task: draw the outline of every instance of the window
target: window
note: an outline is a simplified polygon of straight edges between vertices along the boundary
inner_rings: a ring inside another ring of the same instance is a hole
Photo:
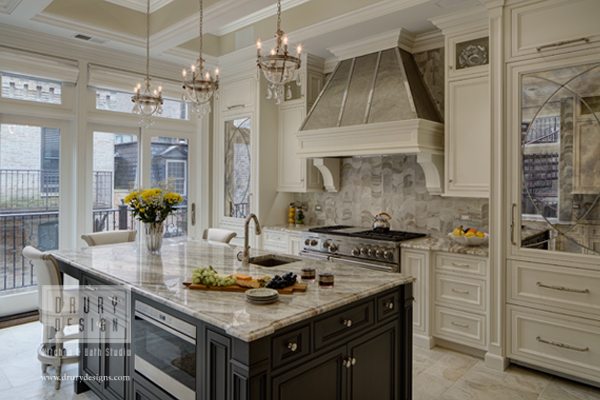
[[[224,178],[225,186],[225,217],[244,218],[248,215],[250,208],[251,164],[251,121],[249,117],[225,121],[225,174]]]
[[[151,142],[152,161],[151,162],[151,185],[181,194],[184,198],[184,202],[178,206],[175,212],[167,218],[166,222],[165,237],[173,237],[187,234],[187,218],[188,204],[187,199],[188,177],[187,171],[188,159],[188,140],[179,138],[167,137],[152,137]]]
[[[5,73],[1,73],[1,97],[13,99],[46,103],[57,104],[62,104],[61,91],[62,87],[60,82],[31,77]]]
[[[133,108],[133,104],[131,100],[132,93],[129,93],[105,89],[96,89],[96,109],[118,112],[131,113]],[[163,111],[160,117],[175,119],[186,120],[188,119],[188,109],[185,102],[163,98]]]
[[[53,128],[41,128],[41,147],[40,151],[41,159],[40,163],[41,167],[41,192],[48,197],[50,195],[57,196],[59,191],[59,165],[60,143],[60,130]]]
[[[187,192],[186,183],[186,175],[187,163],[183,160],[166,160],[166,179],[169,184],[172,185],[174,191],[186,197]]]

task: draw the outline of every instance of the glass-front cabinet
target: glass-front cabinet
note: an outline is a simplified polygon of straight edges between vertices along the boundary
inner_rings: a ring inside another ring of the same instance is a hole
[[[527,249],[562,253],[558,258],[579,257],[574,255],[592,256],[580,258],[597,262],[594,256],[600,256],[600,58],[583,57],[577,64],[572,60],[539,63],[533,66],[514,69],[513,82],[513,99],[520,99],[513,106],[514,119],[512,153],[520,157],[513,162],[511,243],[518,253],[533,255]]]
[[[252,172],[251,133],[252,129],[252,119],[248,116],[229,119],[224,120],[224,213],[225,217],[234,218],[246,218],[250,211],[251,194]]]

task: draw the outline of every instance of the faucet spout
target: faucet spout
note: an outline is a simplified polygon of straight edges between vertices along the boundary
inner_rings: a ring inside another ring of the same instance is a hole
[[[249,257],[250,259],[249,252],[250,247],[249,244],[249,225],[252,220],[254,220],[255,226],[255,234],[259,236],[262,232],[260,224],[256,215],[252,213],[246,217],[244,224],[244,244],[242,252],[238,253],[237,257],[239,261],[241,261],[243,266],[249,266]]]

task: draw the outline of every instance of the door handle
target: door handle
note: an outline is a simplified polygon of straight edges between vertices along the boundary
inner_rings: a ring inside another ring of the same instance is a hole
[[[197,204],[193,203],[191,205],[191,224],[193,227],[196,223],[196,205]]]

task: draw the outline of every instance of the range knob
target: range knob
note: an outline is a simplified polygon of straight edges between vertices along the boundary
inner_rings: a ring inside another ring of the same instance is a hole
[[[356,248],[353,248],[351,252],[352,256],[355,256],[356,257],[360,255],[361,254],[361,250],[359,248],[355,247]]]
[[[329,251],[333,253],[337,251],[338,250],[338,246],[334,243],[331,243],[329,246]]]
[[[379,258],[383,258],[384,256],[384,250],[380,248],[378,248],[375,253],[376,257]]]
[[[361,247],[360,250],[360,254],[364,256],[368,255],[368,247]]]
[[[306,239],[304,242],[305,246],[309,246],[311,244],[311,240],[310,239]]]
[[[311,247],[312,246],[316,246],[318,244],[318,240],[314,239],[313,238],[310,242]]]
[[[384,258],[390,261],[392,261],[394,257],[394,253],[393,251],[388,249],[389,250],[384,251]]]
[[[330,245],[333,243],[332,240],[329,239],[324,242],[323,243],[323,248],[328,249],[329,249]]]
[[[376,252],[376,249],[374,248],[368,247],[367,250],[367,255],[370,257],[374,257]]]

